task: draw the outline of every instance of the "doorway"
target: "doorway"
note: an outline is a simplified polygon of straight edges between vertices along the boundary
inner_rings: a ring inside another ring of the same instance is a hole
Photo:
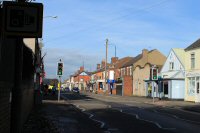
[[[168,81],[165,81],[163,84],[164,96],[165,97],[169,98],[167,97],[169,97],[168,92],[169,88],[168,87]]]
[[[200,102],[200,77],[196,77],[196,101],[194,102]]]

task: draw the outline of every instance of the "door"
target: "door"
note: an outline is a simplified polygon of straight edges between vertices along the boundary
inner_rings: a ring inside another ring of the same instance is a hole
[[[116,84],[116,95],[118,95],[122,96],[122,84]]]
[[[163,96],[168,98],[168,81],[165,81],[163,85],[164,94],[165,95]]]
[[[200,102],[200,77],[196,77],[196,101],[194,102]]]

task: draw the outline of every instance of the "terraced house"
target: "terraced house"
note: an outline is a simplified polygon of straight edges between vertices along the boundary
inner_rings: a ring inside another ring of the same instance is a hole
[[[193,43],[185,49],[186,54],[185,55],[185,69],[186,73],[185,84],[185,100],[187,101],[200,102],[200,39],[199,39]]]
[[[139,58],[135,63],[134,61],[133,68],[133,95],[138,96],[148,96],[148,86],[152,83],[150,82],[155,82],[148,79],[150,79],[150,71],[152,66],[156,66],[158,69],[159,70],[161,69],[163,65],[166,60],[166,57],[160,52],[156,49],[149,51],[147,49],[143,49],[141,54],[140,54],[138,58]],[[155,92],[158,92],[158,85],[159,84],[155,83]],[[146,83],[145,81],[146,79]]]

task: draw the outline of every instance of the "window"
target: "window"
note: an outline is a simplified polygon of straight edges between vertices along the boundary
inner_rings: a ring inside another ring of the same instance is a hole
[[[182,66],[180,64],[180,70],[182,70]]]
[[[193,77],[189,78],[187,79],[189,79],[188,82],[188,95],[189,95],[193,96],[195,93],[195,78]]]
[[[122,67],[121,70],[120,74],[121,73],[120,77],[121,76],[122,78]]]
[[[127,67],[127,75],[130,76],[131,74],[131,67]]]
[[[130,77],[132,74],[132,67],[130,65]]]
[[[194,69],[195,67],[195,54],[193,52],[191,55],[191,69]]]
[[[126,69],[125,68],[121,68],[121,76],[124,76],[125,75],[125,71]]]
[[[174,68],[174,62],[170,62],[169,66],[170,68],[168,69],[173,70]]]
[[[196,80],[197,81],[196,86],[197,94],[199,94],[200,92],[200,77],[197,77]]]

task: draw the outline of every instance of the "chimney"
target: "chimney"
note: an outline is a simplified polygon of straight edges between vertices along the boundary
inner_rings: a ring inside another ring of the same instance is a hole
[[[117,62],[118,58],[119,57],[112,57],[111,60],[111,64],[113,64]]]
[[[101,64],[97,64],[97,69],[98,71],[101,67]]]
[[[84,71],[84,67],[82,65],[80,68],[80,72],[83,72]]]
[[[147,56],[148,52],[148,50],[147,49],[143,49],[142,52],[142,56],[145,57]]]
[[[102,60],[101,64],[101,68],[105,68],[105,60]]]

